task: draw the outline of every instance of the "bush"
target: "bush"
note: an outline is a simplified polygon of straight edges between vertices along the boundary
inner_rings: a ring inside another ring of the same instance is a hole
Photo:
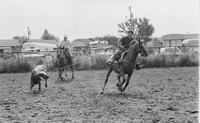
[[[103,55],[101,56],[93,56],[92,59],[92,69],[96,69],[94,70],[99,69],[105,69],[106,68],[106,64],[105,63],[109,56],[105,56]]]
[[[184,53],[186,54],[176,55],[172,54],[170,55],[160,55],[162,54],[156,55],[150,55],[147,57],[139,57],[138,59],[140,63],[145,64],[143,65],[147,68],[156,67],[177,67],[194,66],[198,66],[199,64],[199,55],[195,53]],[[74,64],[78,63],[78,67],[77,65],[76,68],[78,70],[91,70],[104,69],[106,68],[105,61],[111,56],[102,55],[98,55],[100,56],[76,56],[74,59]],[[18,59],[18,60],[9,59],[7,60],[0,60],[0,65],[1,63],[0,69],[0,73],[11,73],[24,72],[28,72],[32,70],[32,67],[36,64],[31,64],[31,62],[27,60]],[[52,60],[52,63],[48,65],[47,64],[48,70],[56,70],[55,66],[54,68],[54,63]],[[36,62],[38,63],[44,63],[44,61],[40,60]],[[31,60],[33,63],[34,61],[35,60]]]
[[[177,62],[178,66],[198,66],[199,64],[199,58],[198,54],[192,53],[193,54],[186,53],[188,54],[181,55],[177,58]]]
[[[9,59],[7,60],[2,60],[1,62],[0,73],[14,73],[25,72],[29,72],[33,69],[32,68],[31,64],[30,64],[26,61],[19,59],[15,60],[13,59]]]
[[[74,59],[74,63],[79,63],[79,66],[76,68],[79,70],[90,70],[95,69],[93,70],[101,69],[105,69],[106,67],[105,62],[109,56],[102,55],[100,56],[76,56]]]
[[[143,63],[146,68],[159,67],[179,67],[194,66],[198,66],[199,64],[199,58],[198,54],[192,53],[184,53],[186,54],[177,55],[173,54],[169,55],[160,54],[156,55],[150,55],[147,57],[139,57],[138,60],[142,65]],[[76,69],[81,70],[88,70],[95,69],[93,70],[100,69],[105,69],[106,67],[105,62],[108,58],[110,56],[106,56],[102,55],[100,56],[79,56],[75,58],[77,60],[75,60],[76,62],[74,63],[80,63],[79,67]]]
[[[146,57],[142,58],[143,57],[139,58],[140,63],[144,64],[145,67],[180,67],[178,66],[182,67],[185,66],[183,67],[190,66],[198,66],[199,64],[199,55],[194,53],[184,53],[186,54],[176,55],[175,54],[167,55],[162,54],[156,55],[151,55],[145,58]]]
[[[92,69],[92,59],[91,58],[93,57],[89,56],[77,56],[73,59],[74,63],[79,63],[79,65],[77,67],[78,70],[87,70]]]

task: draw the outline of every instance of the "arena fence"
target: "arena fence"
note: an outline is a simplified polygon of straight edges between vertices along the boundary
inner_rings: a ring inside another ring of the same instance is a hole
[[[188,66],[198,66],[199,64],[199,56],[198,49],[200,47],[177,47],[171,47],[171,49],[175,49],[171,51],[169,50],[163,51],[162,52],[163,48],[157,47],[146,47],[149,56],[145,58],[146,57],[140,57],[139,56],[138,61],[142,63],[147,67],[167,67]],[[48,68],[50,70],[57,70],[54,66],[56,59],[57,59],[56,50],[52,51],[48,51],[32,52],[4,52],[4,53],[0,55],[0,62],[1,66],[0,68],[0,72],[13,71],[18,72],[20,68],[15,65],[24,66],[21,64],[25,64],[25,66],[29,68],[25,69],[24,67],[22,71],[28,71],[35,66],[40,63],[44,63]],[[109,55],[74,55],[73,58],[74,63],[80,63],[74,67],[78,70],[83,70],[100,69],[104,69],[106,68],[105,61],[111,56]],[[16,70],[6,70],[9,69],[14,69],[12,67],[15,67],[16,67]],[[11,67],[7,67],[10,65]]]

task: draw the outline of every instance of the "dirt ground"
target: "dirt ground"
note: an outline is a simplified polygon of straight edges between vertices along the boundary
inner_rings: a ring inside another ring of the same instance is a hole
[[[108,84],[105,90],[105,94],[101,96],[100,92],[104,82],[106,73],[106,70],[94,71],[75,71],[75,79],[62,82],[57,81],[57,72],[49,72],[50,78],[48,82],[48,88],[44,88],[44,82],[42,82],[42,92],[37,92],[38,86],[34,87],[34,93],[30,93],[29,89],[30,73],[6,74],[0,74],[0,122],[23,123],[42,122],[46,123],[51,122],[56,122],[60,123],[65,122],[81,123],[100,122],[105,123],[109,122],[128,123],[198,123],[198,67],[184,67],[180,68],[162,68],[144,69],[139,71],[135,71],[131,79],[130,83],[125,92],[122,93],[118,92],[116,85],[117,80],[115,72],[111,74]],[[71,73],[68,74],[70,78]]]

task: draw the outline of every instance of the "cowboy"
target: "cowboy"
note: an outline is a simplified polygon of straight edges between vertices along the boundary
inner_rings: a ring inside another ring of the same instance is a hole
[[[138,41],[134,40],[133,35],[134,34],[133,31],[131,31],[131,30],[127,32],[127,36],[123,37],[117,41],[119,42],[117,43],[118,47],[119,50],[112,55],[108,60],[107,63],[110,64],[114,63],[115,61],[119,62],[121,56],[124,51],[128,50],[128,48],[132,45]],[[141,67],[137,62],[136,67],[137,70],[141,69],[142,65]]]
[[[58,42],[57,47],[61,49],[65,49],[69,48],[69,43],[67,39],[67,35],[66,37],[65,35],[64,40]]]
[[[45,86],[47,89],[47,80],[49,77],[46,72],[47,72],[47,70],[46,66],[45,66],[41,64],[38,65],[32,70],[31,75],[30,89],[33,90],[31,89],[35,86],[34,85],[38,84],[39,86],[39,91],[41,91],[41,82],[42,78],[41,80],[42,77],[45,81]]]

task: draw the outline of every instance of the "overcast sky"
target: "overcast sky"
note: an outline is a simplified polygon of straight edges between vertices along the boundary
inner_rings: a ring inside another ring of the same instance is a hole
[[[40,38],[45,29],[62,39],[64,35],[68,35],[69,39],[72,40],[76,38],[92,38],[98,36],[103,36],[109,34],[119,36],[117,24],[125,20],[129,13],[128,7],[131,6],[135,18],[145,17],[149,19],[151,24],[155,27],[154,37],[158,37],[166,34],[173,33],[198,33],[200,25],[199,23],[200,19],[199,14],[199,0],[0,0],[0,39],[9,39],[16,35],[27,35],[27,28],[29,25],[31,32],[31,38],[37,39]]]

